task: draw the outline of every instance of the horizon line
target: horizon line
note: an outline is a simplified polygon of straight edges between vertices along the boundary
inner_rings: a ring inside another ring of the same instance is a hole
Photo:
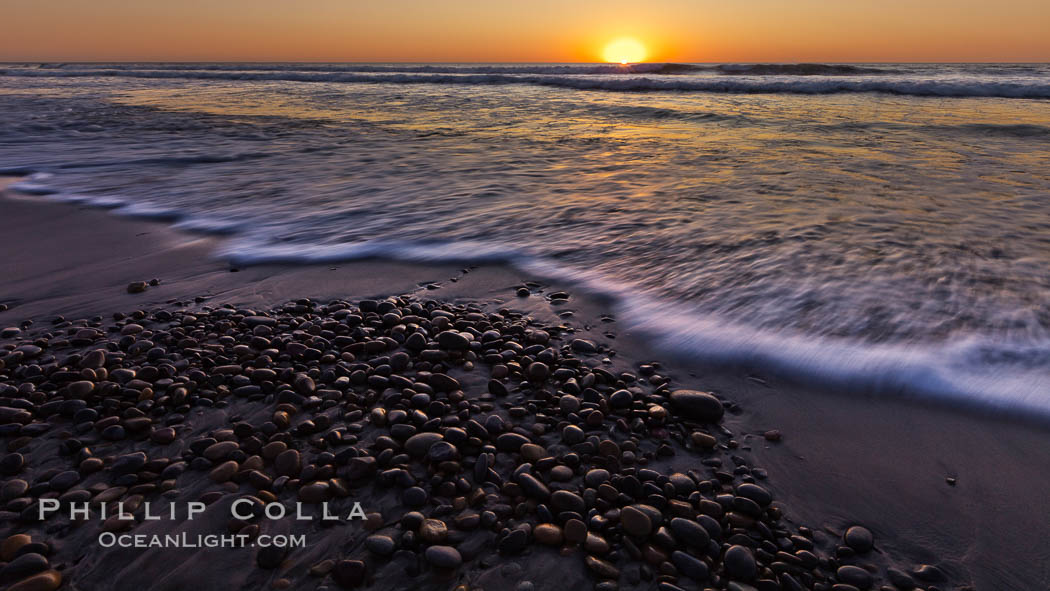
[[[106,60],[72,60],[0,60],[0,64],[133,64],[137,63],[158,64],[354,64],[422,64],[445,65],[474,64],[481,65],[504,64],[609,65],[623,65],[618,62],[594,61],[523,61],[519,60],[499,61],[437,61],[415,60],[372,60],[366,61],[344,60],[265,60],[158,60],[152,59],[134,60],[128,59]],[[983,61],[965,60],[933,61],[926,60],[902,61],[869,60],[853,61],[825,60],[740,60],[716,61],[660,60],[633,62],[626,65],[649,64],[671,64],[704,65],[733,64],[905,64],[924,65],[953,64],[1050,64],[1050,59],[1042,60]]]

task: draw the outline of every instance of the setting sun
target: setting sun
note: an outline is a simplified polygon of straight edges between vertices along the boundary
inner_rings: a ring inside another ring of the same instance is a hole
[[[605,48],[603,52],[603,57],[607,62],[624,64],[641,62],[645,60],[647,53],[645,46],[638,41],[632,38],[620,38],[609,43]]]

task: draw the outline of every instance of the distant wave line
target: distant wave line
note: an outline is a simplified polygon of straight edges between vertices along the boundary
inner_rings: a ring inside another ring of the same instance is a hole
[[[398,74],[379,75],[285,72],[146,71],[138,70],[56,70],[0,69],[0,75],[16,77],[112,77],[246,81],[280,81],[326,83],[495,85],[524,84],[587,90],[630,92],[662,91],[761,94],[828,94],[873,92],[901,95],[938,97],[986,97],[1040,99],[1050,98],[1050,84],[1034,83],[962,81],[940,81],[925,79],[835,79],[801,80],[693,79],[611,78],[491,74],[443,75]]]
[[[900,70],[890,68],[844,64],[802,63],[774,64],[770,63],[748,64],[694,64],[667,62],[618,64],[305,64],[265,63],[192,63],[82,64],[38,64],[35,68],[48,70],[198,71],[366,73],[536,74],[601,75],[656,74],[663,75],[686,74],[697,72],[710,72],[731,75],[867,75],[896,73]]]

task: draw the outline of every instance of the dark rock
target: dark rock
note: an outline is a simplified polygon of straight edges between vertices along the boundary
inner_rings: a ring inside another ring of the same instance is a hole
[[[677,390],[671,393],[670,398],[673,407],[677,414],[689,419],[707,423],[718,423],[724,415],[724,406],[716,397],[709,393],[691,390]]]
[[[845,533],[843,538],[846,545],[858,553],[865,553],[871,550],[874,544],[874,539],[872,533],[866,528],[862,526],[851,526]]]
[[[435,545],[427,548],[424,554],[426,561],[435,567],[449,570],[458,568],[462,563],[462,557],[459,551],[450,546],[440,545]]]
[[[869,589],[873,583],[873,577],[869,572],[856,566],[846,565],[838,568],[836,575],[840,582],[850,585],[862,590]]]
[[[702,581],[708,579],[709,575],[709,568],[706,563],[693,556],[681,551],[674,551],[671,556],[672,562],[679,571],[685,576],[697,581]]]
[[[367,569],[365,563],[360,560],[340,560],[334,567],[331,573],[333,578],[338,585],[344,588],[354,588],[362,585],[365,581],[367,574]]]
[[[755,559],[750,549],[740,545],[733,545],[726,552],[723,559],[723,563],[727,574],[733,579],[747,581],[754,579],[758,571]]]

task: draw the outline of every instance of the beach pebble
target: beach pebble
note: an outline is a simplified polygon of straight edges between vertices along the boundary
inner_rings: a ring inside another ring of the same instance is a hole
[[[561,528],[555,524],[545,523],[536,526],[533,530],[533,537],[539,542],[546,545],[555,546],[561,546],[563,539],[563,533]]]
[[[433,544],[437,544],[444,541],[448,535],[448,530],[446,525],[443,521],[435,519],[424,519],[419,528],[419,534],[422,539],[428,543]]]
[[[707,423],[718,423],[724,415],[724,406],[716,397],[709,393],[691,390],[676,390],[671,393],[670,400],[675,411],[686,418]]]
[[[850,585],[862,590],[869,589],[873,583],[873,577],[869,572],[856,566],[846,565],[838,568],[836,572],[836,576],[840,582]]]
[[[620,572],[614,565],[610,563],[592,556],[585,556],[585,564],[590,571],[598,578],[615,580],[620,578]]]
[[[570,346],[572,350],[583,353],[596,353],[598,350],[598,346],[592,341],[584,339],[575,339],[570,342]]]
[[[237,462],[232,460],[223,463],[217,466],[210,471],[209,476],[211,480],[217,483],[221,483],[229,481],[237,472],[239,470],[239,466]]]
[[[314,504],[320,503],[326,500],[329,496],[329,484],[325,482],[315,482],[300,488],[298,496],[302,502]]]
[[[19,479],[10,479],[0,487],[0,500],[7,501],[24,495],[29,488],[29,484],[25,480]],[[0,560],[6,560],[1,558],[0,558]]]
[[[584,476],[584,483],[591,488],[597,488],[602,484],[608,481],[611,476],[608,470],[596,468],[588,471]]]
[[[547,451],[542,446],[530,443],[522,445],[519,451],[523,459],[529,462],[536,462],[547,456]]]
[[[652,522],[647,514],[631,505],[622,509],[620,515],[621,524],[625,532],[632,535],[640,537],[648,536],[652,529]]]
[[[0,460],[0,473],[9,476],[15,475],[21,472],[25,464],[25,457],[21,454],[16,452],[4,455]]]
[[[427,492],[422,487],[411,487],[402,492],[402,502],[409,507],[421,507],[427,502],[428,496]]]
[[[904,591],[910,591],[917,587],[915,580],[908,574],[898,569],[892,568],[888,568],[886,571],[887,577],[894,586]]]
[[[52,490],[62,492],[67,490],[80,481],[80,474],[74,470],[61,472],[53,477],[48,484]]]
[[[745,483],[738,486],[735,493],[740,496],[751,500],[761,507],[768,507],[772,502],[772,495],[766,490],[760,486],[750,483]]]
[[[706,449],[713,449],[717,444],[717,439],[713,436],[705,432],[699,431],[694,431],[691,435],[691,439],[694,445]]]
[[[225,441],[212,444],[204,450],[202,455],[208,459],[214,462],[225,460],[232,454],[239,449],[238,443],[233,441]]]
[[[274,461],[274,466],[278,475],[293,477],[298,476],[301,470],[301,457],[299,451],[292,449],[288,449],[278,454]]]
[[[53,591],[61,585],[62,577],[58,571],[53,570],[49,570],[44,572],[36,574],[21,580],[8,587],[6,591]]]
[[[31,543],[31,537],[26,534],[14,534],[4,539],[0,546],[0,561],[7,562],[13,559],[16,554],[25,546]]]
[[[843,537],[845,544],[857,553],[865,553],[871,550],[874,544],[874,539],[870,530],[862,526],[853,526],[847,529]]]
[[[464,350],[469,349],[471,340],[465,335],[455,331],[445,331],[437,335],[438,344],[444,349],[453,350]]]
[[[395,551],[396,547],[394,540],[390,536],[376,534],[370,536],[365,539],[365,547],[370,551],[381,556],[389,556]]]
[[[364,562],[360,560],[340,560],[333,568],[331,574],[336,583],[342,587],[348,589],[357,587],[364,583],[367,573],[367,568]]]
[[[573,543],[581,543],[585,541],[587,537],[588,531],[586,524],[581,520],[573,518],[566,521],[563,530],[563,534],[566,541]]]
[[[754,579],[757,574],[757,565],[753,554],[750,549],[740,545],[732,545],[725,553],[723,561],[727,574],[734,579],[748,581]]]
[[[428,432],[412,435],[406,441],[404,445],[405,450],[411,455],[415,457],[423,457],[427,455],[431,446],[444,438],[440,433]]]
[[[708,565],[696,557],[681,551],[674,551],[671,556],[671,561],[681,574],[696,581],[700,581],[707,580],[709,576],[709,569]]]
[[[915,577],[925,582],[932,583],[942,582],[948,579],[947,577],[941,569],[935,566],[927,564],[923,564],[914,569],[913,573]]]
[[[435,545],[427,548],[424,553],[425,559],[432,565],[438,568],[447,569],[454,569],[459,567],[462,563],[462,557],[458,550],[450,546],[440,545]]]
[[[167,444],[171,443],[175,440],[176,434],[175,429],[170,427],[155,429],[150,433],[150,439],[156,443],[161,444]]]
[[[13,581],[21,579],[48,569],[50,565],[47,559],[42,554],[31,552],[28,552],[20,554],[0,569],[0,581]]]
[[[585,500],[577,494],[566,490],[558,490],[551,493],[551,504],[556,508],[563,511],[568,511],[576,513],[580,515],[585,515],[587,509]]]
[[[682,518],[672,518],[669,524],[671,530],[676,538],[689,547],[700,550],[706,550],[710,542],[711,538],[709,533],[703,526],[696,522]]]
[[[132,294],[145,292],[147,290],[148,286],[147,282],[143,281],[135,281],[127,285],[127,293]]]

